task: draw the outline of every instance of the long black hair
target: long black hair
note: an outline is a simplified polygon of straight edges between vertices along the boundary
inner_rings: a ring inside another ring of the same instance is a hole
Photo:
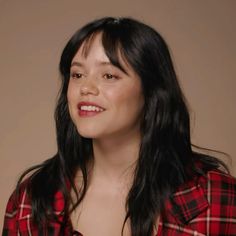
[[[92,139],[81,137],[71,119],[68,109],[67,92],[70,74],[71,61],[82,44],[93,40],[93,36],[98,33],[102,33],[102,45],[107,56],[112,64],[124,70],[119,60],[119,52],[141,79],[144,98],[144,111],[140,126],[141,140],[139,155],[134,174],[134,180],[126,201],[126,208],[127,212],[124,223],[130,218],[132,236],[143,236],[152,235],[156,219],[163,211],[164,202],[181,184],[197,175],[203,174],[206,170],[219,167],[221,163],[217,159],[192,151],[190,135],[190,121],[189,114],[184,96],[179,85],[167,45],[159,33],[149,26],[131,18],[117,18],[107,17],[89,23],[75,33],[64,48],[60,63],[60,70],[62,83],[55,114],[58,151],[55,156],[40,165],[25,172],[19,182],[33,169],[35,170],[29,179],[28,190],[32,203],[33,218],[35,222],[48,222],[56,217],[53,213],[53,204],[55,192],[62,191],[65,201],[64,213],[65,220],[62,224],[66,225],[66,220],[69,216],[71,203],[76,208],[87,193],[88,177],[87,163],[93,156]],[[79,193],[76,189],[74,182],[75,173],[80,169],[83,175],[83,186]],[[77,195],[77,202],[73,202],[71,198],[71,187]],[[202,163],[202,168],[198,168],[197,162]]]

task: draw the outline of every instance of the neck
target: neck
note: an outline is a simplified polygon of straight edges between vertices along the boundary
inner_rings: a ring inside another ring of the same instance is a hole
[[[124,137],[116,139],[106,138],[108,139],[97,139],[93,140],[94,161],[93,166],[93,176],[102,179],[106,180],[110,182],[122,182],[123,179],[129,180],[133,179],[133,174],[139,154],[140,144],[140,136],[134,136],[136,137],[124,138]]]

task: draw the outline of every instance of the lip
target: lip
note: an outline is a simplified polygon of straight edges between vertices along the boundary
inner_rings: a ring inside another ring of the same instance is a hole
[[[104,111],[105,111],[105,108],[104,108],[97,104],[96,103],[83,101],[84,102],[79,102],[77,106],[78,110],[78,113],[80,117],[89,117],[98,115]],[[80,106],[95,106],[99,108],[103,109],[103,111],[87,111],[79,109],[82,107]]]

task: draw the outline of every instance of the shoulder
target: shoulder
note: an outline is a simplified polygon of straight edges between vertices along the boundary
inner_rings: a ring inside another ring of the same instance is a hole
[[[208,207],[204,213],[198,217],[193,221],[193,225],[201,225],[205,223],[208,227],[206,229],[210,235],[236,235],[236,179],[232,176],[228,174],[222,172],[218,170],[214,170],[207,172],[206,177],[201,177],[199,181],[200,186],[204,189],[204,195],[208,203]]]
[[[163,223],[163,230],[166,230],[167,235],[178,228],[178,232],[187,232],[191,235],[195,235],[197,233],[205,235],[236,235],[236,179],[228,174],[222,172],[218,170],[212,170],[203,175],[196,177],[195,180],[189,181],[180,186],[167,202],[166,214],[167,216]]]
[[[27,218],[27,216],[31,215],[31,208],[30,203],[29,196],[27,192],[27,188],[28,180],[25,180],[24,182],[20,184],[18,188],[14,190],[9,199],[7,204],[5,213],[3,231],[3,235],[13,235],[17,233],[17,229],[19,221],[25,218]]]
[[[213,171],[208,171],[205,176],[201,176],[199,179],[199,184],[201,185],[205,192],[205,194],[210,204],[211,203],[217,203],[223,206],[223,205],[232,204],[236,204],[236,178],[226,173],[222,172],[218,170],[211,170]]]
[[[30,205],[29,195],[27,192],[28,179],[27,179],[19,185],[19,187],[14,190],[9,199],[8,202],[6,209],[6,214],[7,216],[9,212],[10,216],[11,214],[15,215],[17,214],[19,209],[23,209],[23,207],[30,208],[29,203]]]
[[[9,199],[6,208],[4,219],[3,231],[3,235],[17,235],[24,232],[33,232],[38,229],[36,229],[32,219],[32,202],[29,190],[30,183],[30,179],[28,178],[20,184],[17,189],[14,190]],[[61,216],[64,209],[64,198],[62,192],[58,191],[55,195],[54,200],[55,198],[54,205],[55,214]]]
[[[236,229],[236,179],[230,175],[217,170],[208,172],[205,179],[201,177],[199,182],[204,190],[205,196],[209,204],[208,212],[211,217],[217,219],[223,223],[224,219],[229,222],[231,221],[235,223],[235,231]]]

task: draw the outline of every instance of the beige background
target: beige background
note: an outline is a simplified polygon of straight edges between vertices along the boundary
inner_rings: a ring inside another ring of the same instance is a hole
[[[24,169],[50,157],[56,151],[53,115],[57,91],[59,86],[58,65],[60,53],[66,42],[76,29],[92,19],[103,16],[133,16],[157,28],[166,39],[171,49],[179,78],[190,105],[192,113],[192,124],[193,142],[206,147],[221,150],[230,154],[232,158],[230,165],[233,174],[236,175],[236,152],[235,148],[236,130],[235,121],[236,115],[235,106],[236,72],[235,68],[236,56],[236,33],[235,29],[236,15],[236,0],[162,0],[131,1],[123,0],[118,1],[104,0],[100,1],[58,0],[45,1],[21,0],[0,0],[0,103],[1,111],[0,134],[0,188],[1,192],[0,215],[0,231],[1,229],[6,202],[15,185],[17,179]]]

